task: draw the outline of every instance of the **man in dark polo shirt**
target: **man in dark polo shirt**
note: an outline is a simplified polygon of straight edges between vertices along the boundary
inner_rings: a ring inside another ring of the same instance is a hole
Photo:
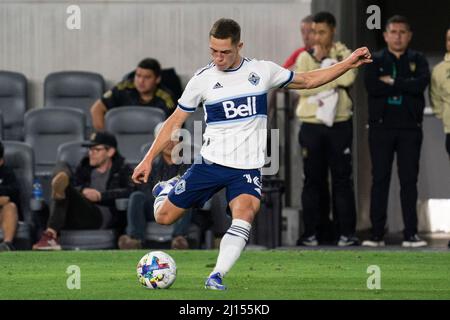
[[[385,245],[383,238],[387,219],[387,209],[392,166],[394,155],[396,156],[400,186],[400,196],[404,226],[404,240],[401,246],[408,247],[421,247],[427,245],[426,241],[419,238],[417,234],[417,201],[418,195],[417,186],[420,154],[423,136],[422,130],[423,112],[425,105],[424,92],[430,80],[430,73],[428,64],[423,54],[408,48],[412,34],[407,18],[400,16],[394,16],[387,21],[384,37],[387,47],[373,55],[373,63],[366,67],[366,86],[368,93],[369,117],[369,143],[372,166],[372,181],[370,215],[372,227],[372,235],[371,239],[364,241],[362,245],[376,247]]]
[[[156,59],[146,58],[139,63],[135,71],[133,80],[125,80],[119,83],[110,90],[104,93],[103,97],[95,102],[91,109],[93,125],[96,131],[103,131],[105,123],[105,115],[108,110],[118,107],[125,106],[138,106],[158,108],[165,112],[168,117],[175,109],[175,104],[171,94],[169,91],[160,87],[161,77],[161,67],[159,63]]]

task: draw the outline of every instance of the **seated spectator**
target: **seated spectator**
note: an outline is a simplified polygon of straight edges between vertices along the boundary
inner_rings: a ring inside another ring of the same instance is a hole
[[[128,197],[134,189],[134,185],[130,179],[132,171],[131,167],[125,163],[123,158],[118,151],[116,138],[112,134],[105,132],[93,133],[89,142],[84,146],[89,147],[88,157],[83,158],[72,176],[68,166],[63,163],[57,165],[51,184],[52,191],[49,217],[47,227],[39,241],[33,246],[33,250],[60,250],[61,247],[57,240],[59,232],[63,229],[97,229],[118,228],[124,219],[120,217],[120,213],[115,207],[115,199]]]
[[[150,221],[155,221],[153,213],[153,206],[154,198],[152,191],[154,185],[160,181],[165,181],[175,176],[181,175],[189,168],[189,164],[176,164],[172,155],[172,151],[179,142],[171,141],[158,158],[153,162],[152,171],[148,183],[138,186],[139,190],[133,192],[129,199],[127,214],[127,226],[126,233],[119,238],[118,245],[120,249],[138,249],[142,248],[145,235],[146,224]],[[172,249],[188,249],[189,245],[186,238],[193,214],[193,209],[187,211],[183,217],[175,225],[173,234]],[[155,127],[155,135],[157,135],[161,125]]]
[[[0,141],[0,226],[3,233],[3,242],[0,243],[0,251],[10,251],[15,249],[12,243],[16,231],[18,218],[19,190],[19,185],[13,170],[5,164],[4,155],[4,146]]]
[[[105,115],[108,110],[118,107],[125,106],[138,106],[158,108],[162,110],[169,116],[175,109],[175,104],[171,94],[169,91],[160,87],[161,77],[161,67],[157,60],[150,58],[146,58],[140,62],[136,68],[133,81],[125,80],[119,83],[110,90],[104,93],[103,97],[95,102],[91,108],[93,127],[98,131],[103,131],[105,124]]]

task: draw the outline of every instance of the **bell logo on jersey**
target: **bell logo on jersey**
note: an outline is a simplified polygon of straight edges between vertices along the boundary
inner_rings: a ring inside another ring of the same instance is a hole
[[[247,102],[246,104],[242,104],[236,107],[234,101],[231,100],[222,102],[223,107],[225,112],[225,117],[228,119],[232,119],[238,117],[244,117],[251,116],[256,114],[256,98],[257,97],[253,96],[251,97],[247,97]]]

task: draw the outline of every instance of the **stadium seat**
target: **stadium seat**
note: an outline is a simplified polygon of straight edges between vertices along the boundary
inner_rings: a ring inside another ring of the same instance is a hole
[[[87,148],[82,146],[83,143],[88,143],[88,141],[71,141],[62,144],[58,146],[57,151],[56,162],[60,162],[62,161],[66,163],[70,168],[74,172],[78,164],[79,164],[83,157],[87,156]]]
[[[170,245],[174,228],[174,225],[161,225],[153,221],[147,223],[146,227],[145,236],[145,241],[147,246],[154,247],[159,247],[163,248],[166,247],[170,247]]]
[[[116,248],[117,236],[115,230],[111,229],[101,229],[97,230],[61,230],[60,235],[60,244],[64,250],[97,250],[112,249]]]
[[[32,191],[32,186],[34,174],[34,153],[32,147],[23,142],[13,141],[3,141],[5,151],[4,155],[5,161],[14,171],[20,186],[20,207],[22,219],[19,220],[18,227],[14,241],[14,245],[19,249],[31,249],[31,241],[32,219],[30,206],[30,202]],[[0,238],[4,237],[0,229]]]
[[[97,73],[80,71],[63,71],[49,74],[45,79],[44,84],[44,107],[69,107],[78,109],[83,111],[86,115],[87,137],[92,131],[92,121],[90,112],[90,108],[96,100],[101,98],[105,90],[105,82],[103,76]]]
[[[25,76],[19,73],[6,71],[0,71],[0,111],[3,113],[4,135],[5,140],[23,140],[23,128],[24,122],[23,118],[27,108],[27,80]]]
[[[166,117],[164,111],[156,108],[129,106],[123,106],[125,107],[116,108],[111,110],[106,113],[105,122],[105,130],[115,135],[118,142],[118,149],[122,155],[130,165],[137,165],[141,159],[141,154],[140,149],[143,144],[153,141],[154,137],[154,129],[158,123],[165,121]]]
[[[3,127],[4,129],[3,119],[3,115],[0,110],[0,140],[4,140],[4,132]]]
[[[99,230],[62,230],[60,236],[60,243],[63,249],[73,250],[106,249],[112,249],[116,247],[116,243],[117,235],[115,230],[111,229],[101,229]],[[60,162],[64,161],[70,168],[74,172],[78,164],[79,164],[83,157],[87,155],[87,148],[82,146],[82,144],[88,141],[72,141],[62,144],[58,147],[56,161]]]
[[[84,140],[85,134],[85,125],[86,119],[84,113],[80,110],[65,108],[43,108],[27,111],[25,115],[25,142],[29,143],[33,148],[36,156],[35,165],[36,176],[49,176],[51,173],[56,162],[57,149],[61,144],[71,141],[80,141]]]

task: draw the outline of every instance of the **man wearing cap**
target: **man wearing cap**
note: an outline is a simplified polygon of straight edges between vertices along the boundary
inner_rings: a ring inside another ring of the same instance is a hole
[[[38,242],[33,246],[33,250],[61,250],[57,238],[61,229],[102,229],[116,227],[125,220],[125,216],[121,217],[115,207],[115,198],[127,198],[135,187],[130,179],[132,169],[124,161],[117,149],[117,140],[113,135],[107,132],[98,132],[91,135],[90,142],[82,145],[89,148],[88,156],[83,158],[75,170],[75,174],[71,176],[69,167],[58,168],[51,184],[52,188],[50,214],[46,229]]]

